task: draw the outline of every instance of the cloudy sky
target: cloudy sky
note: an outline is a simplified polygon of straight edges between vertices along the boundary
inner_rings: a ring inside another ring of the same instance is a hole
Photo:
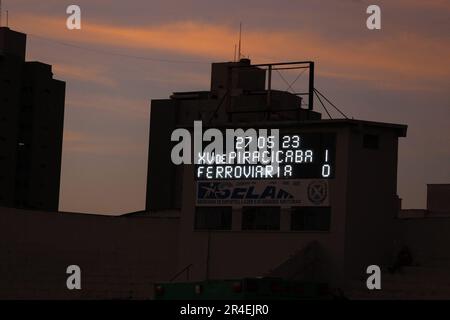
[[[387,1],[327,0],[256,0],[226,1],[204,0],[131,0],[127,1],[97,0],[64,1],[60,0],[3,0],[3,7],[9,11],[10,28],[29,34],[27,58],[52,64],[55,77],[67,82],[60,210],[66,211],[108,214],[117,214],[144,209],[145,199],[150,99],[168,97],[172,91],[204,90],[209,88],[210,62],[232,60],[240,22],[243,22],[243,53],[257,63],[312,59],[317,62],[317,88],[327,94],[347,115],[359,119],[408,124],[408,138],[400,140],[399,152],[398,191],[405,208],[425,208],[427,183],[450,183],[450,0],[391,0]],[[366,28],[366,7],[377,3],[382,9],[382,30],[372,32]],[[82,12],[82,29],[69,31],[66,27],[66,7],[71,4],[80,5]],[[296,74],[286,74],[287,80],[293,80]]]

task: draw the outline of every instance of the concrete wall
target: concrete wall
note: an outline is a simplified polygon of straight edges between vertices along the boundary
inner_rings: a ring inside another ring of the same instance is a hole
[[[429,266],[443,266],[450,267],[450,252],[448,248],[450,241],[450,218],[440,217],[432,218],[397,219],[397,226],[396,243],[398,248],[406,244],[411,251],[415,264]]]
[[[194,169],[190,166],[185,166],[183,185],[183,204],[180,227],[179,269],[192,264],[191,274],[194,279],[206,279],[209,265],[209,277],[213,279],[263,276],[295,255],[313,241],[317,241],[324,252],[324,258],[328,265],[333,267],[327,269],[327,279],[337,286],[343,282],[344,274],[344,253],[347,172],[348,150],[348,134],[346,128],[315,128],[313,129],[304,129],[300,132],[336,132],[337,145],[336,152],[336,175],[334,179],[330,179],[330,205],[332,206],[330,232],[302,232],[281,230],[277,231],[217,231],[194,231],[195,204]],[[281,210],[281,226],[289,224],[290,210]],[[240,210],[233,210],[233,225],[236,226],[236,219],[240,220]]]
[[[1,103],[0,114],[0,205],[29,208],[38,208],[44,210],[57,211],[59,203],[60,172],[64,115],[65,83],[52,78],[51,66],[37,62],[24,62],[22,58],[14,55],[0,55],[0,99]],[[4,27],[0,32],[5,36]]]
[[[31,211],[0,208],[0,299],[72,299],[76,298],[89,299],[146,299],[152,296],[152,281],[167,281],[177,272],[178,218],[126,217],[111,217]],[[73,264],[79,265],[82,271],[82,290],[69,291],[66,287],[66,267]]]
[[[16,179],[17,148],[18,126],[18,117],[20,106],[21,78],[22,71],[24,66],[23,61],[20,57],[12,56],[6,56],[0,55],[0,99],[1,103],[0,112],[0,205],[12,206],[14,203],[14,194]]]
[[[21,86],[24,90],[21,94],[21,105],[19,119],[19,142],[25,144],[17,150],[19,169],[16,175],[16,182],[15,207],[34,208],[50,211],[58,211],[61,167],[65,97],[65,82],[53,79],[52,69],[50,65],[37,62],[26,62]]]
[[[348,167],[347,217],[346,238],[346,265],[347,279],[365,277],[367,266],[372,265],[386,266],[390,261],[394,247],[394,230],[395,218],[399,209],[397,199],[397,160],[398,140],[397,135],[393,130],[367,127],[351,130]],[[363,136],[366,134],[378,135],[379,139],[379,145],[378,149],[363,148]]]
[[[450,203],[449,199],[450,193],[450,184],[427,184],[427,210],[435,214],[450,214]]]
[[[176,180],[176,167],[171,160],[171,148],[172,150],[171,136],[176,124],[176,113],[177,115],[176,101],[170,100],[153,100],[151,106],[151,117],[149,141],[147,185],[146,202],[146,210],[159,210],[179,207],[179,195],[175,194]]]
[[[338,264],[336,254],[329,248],[336,248],[334,235],[328,232],[317,233],[313,232],[290,232],[246,231],[211,231],[208,236],[208,231],[195,231],[186,241],[190,246],[183,246],[184,250],[180,250],[180,258],[184,265],[192,263],[191,274],[192,279],[198,280],[211,279],[234,279],[246,277],[256,277],[269,275],[271,271],[298,254],[306,245],[317,240],[326,253],[321,258],[321,263],[325,264],[326,271],[321,277],[327,280],[332,280],[335,275],[335,268],[330,268],[330,263],[333,267]],[[287,274],[282,276],[290,278],[294,274]],[[208,245],[209,247],[209,260],[208,257]]]
[[[269,232],[229,231],[193,232],[195,209],[195,192],[192,168],[186,166],[183,187],[183,207],[181,219],[180,268],[193,263],[192,275],[197,279],[204,279],[207,273],[206,266],[209,260],[209,277],[214,278],[223,278],[250,276],[261,276],[285,261],[312,241],[317,241],[324,250],[332,267],[329,271],[330,280],[334,285],[342,286],[345,280],[365,275],[366,267],[372,264],[385,265],[389,263],[394,249],[394,235],[395,217],[398,210],[398,201],[396,196],[397,156],[398,138],[395,130],[370,126],[339,126],[332,128],[319,126],[313,129],[301,129],[302,132],[320,131],[331,131],[337,133],[335,177],[329,181],[330,189],[331,223],[330,232],[296,232],[285,230]],[[379,149],[363,149],[363,137],[366,133],[379,136]],[[281,224],[289,220],[287,211],[281,210]],[[240,217],[238,210],[233,210],[233,220]],[[208,254],[208,241],[210,250]]]
[[[7,27],[0,27],[0,52],[9,55],[13,55],[18,57],[22,60],[26,59],[25,58],[26,46],[26,34],[18,32],[12,30]]]

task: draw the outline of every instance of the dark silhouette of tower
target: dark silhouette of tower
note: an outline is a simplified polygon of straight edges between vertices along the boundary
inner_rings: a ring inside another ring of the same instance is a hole
[[[25,62],[26,42],[26,35],[12,30],[6,27],[0,27],[0,206],[20,207],[53,211],[58,211],[59,197],[62,145],[64,114],[65,92],[65,82],[53,79],[52,66],[41,62]]]

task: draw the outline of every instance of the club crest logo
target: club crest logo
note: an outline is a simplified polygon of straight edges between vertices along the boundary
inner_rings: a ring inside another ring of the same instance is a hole
[[[327,199],[328,193],[327,182],[323,181],[316,180],[309,183],[307,190],[308,198],[311,202],[317,205],[321,204]]]

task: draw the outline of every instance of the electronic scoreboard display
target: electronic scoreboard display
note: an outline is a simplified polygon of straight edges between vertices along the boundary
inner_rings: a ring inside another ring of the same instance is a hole
[[[277,136],[258,136],[254,138],[249,136],[235,138],[232,150],[225,152],[203,152],[195,166],[195,180],[246,180],[269,179],[327,179],[334,178],[335,172],[335,152],[336,138],[334,133],[281,133]]]

